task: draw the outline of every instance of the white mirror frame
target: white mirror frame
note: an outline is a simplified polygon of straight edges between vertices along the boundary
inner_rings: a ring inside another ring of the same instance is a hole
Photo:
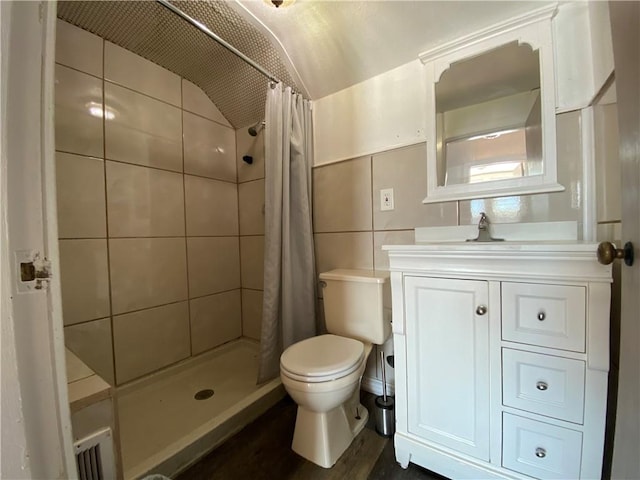
[[[556,139],[554,57],[552,39],[552,19],[557,10],[557,5],[551,5],[536,10],[430,50],[419,55],[424,67],[426,77],[427,97],[426,145],[427,151],[427,196],[422,203],[429,203],[480,198],[562,191],[564,187],[557,183]],[[539,52],[541,97],[543,171],[542,175],[469,184],[438,186],[437,161],[436,110],[435,87],[443,72],[456,62],[478,55],[515,41],[521,44],[527,44]]]

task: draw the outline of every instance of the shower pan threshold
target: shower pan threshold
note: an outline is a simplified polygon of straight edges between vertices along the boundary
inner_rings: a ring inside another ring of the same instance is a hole
[[[133,479],[154,473],[172,476],[184,470],[203,456],[263,413],[286,395],[279,378],[256,386],[258,363],[258,343],[247,339],[240,339],[118,388],[118,416],[124,475],[125,480]],[[213,394],[202,400],[193,398],[201,390],[213,390]]]

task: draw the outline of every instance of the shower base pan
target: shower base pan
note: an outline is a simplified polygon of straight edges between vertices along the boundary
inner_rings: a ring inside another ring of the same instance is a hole
[[[279,378],[261,385],[256,385],[258,365],[258,344],[249,340],[241,339],[222,346],[214,350],[124,386],[118,389],[118,416],[124,475],[125,480],[133,479],[153,473],[171,476],[181,472],[267,410],[286,395]]]

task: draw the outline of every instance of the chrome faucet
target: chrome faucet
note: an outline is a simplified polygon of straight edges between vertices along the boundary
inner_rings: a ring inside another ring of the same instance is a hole
[[[489,226],[489,220],[485,212],[481,212],[479,221],[478,226],[478,234],[477,238],[473,239],[467,239],[466,242],[483,242],[504,241],[504,239],[491,237]]]

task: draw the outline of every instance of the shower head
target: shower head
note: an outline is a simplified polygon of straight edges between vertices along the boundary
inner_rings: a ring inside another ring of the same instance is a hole
[[[251,136],[256,137],[259,132],[265,125],[265,121],[261,120],[253,126],[248,128],[248,132]]]

